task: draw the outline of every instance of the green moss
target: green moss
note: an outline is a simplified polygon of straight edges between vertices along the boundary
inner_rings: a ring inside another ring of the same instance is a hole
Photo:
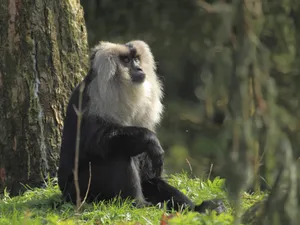
[[[15,57],[13,57],[11,53],[7,52],[6,53],[4,59],[5,70],[4,69],[1,71],[5,71],[4,74],[2,75],[3,83],[4,88],[7,84],[7,86],[12,86],[13,82],[14,82],[16,77],[18,73],[19,72],[17,67],[16,66],[16,61]]]
[[[27,35],[26,35],[24,39],[25,39],[26,43],[28,46],[28,48],[33,48],[34,43],[32,38],[29,34]]]

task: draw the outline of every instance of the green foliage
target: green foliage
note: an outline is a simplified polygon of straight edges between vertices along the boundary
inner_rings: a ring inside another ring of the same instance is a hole
[[[61,195],[57,185],[52,185],[50,182],[47,187],[43,189],[36,188],[27,190],[23,195],[11,198],[9,197],[8,193],[4,193],[0,201],[0,224],[6,225],[23,224],[66,224],[70,225],[75,224],[159,224],[164,214],[164,210],[153,207],[141,208],[136,208],[132,206],[130,201],[126,201],[121,204],[121,200],[117,198],[110,202],[106,203],[101,202],[97,204],[84,204],[81,212],[76,214],[74,205],[67,203],[62,204],[60,199]],[[231,214],[231,208],[226,199],[226,195],[224,189],[224,180],[219,178],[204,181],[197,178],[191,179],[185,173],[173,175],[169,178],[169,182],[191,198],[194,202],[198,204],[207,199],[218,198],[223,199],[228,210],[225,214],[218,215],[214,212],[204,214],[200,214],[193,212],[181,212],[177,213],[173,212],[174,217],[167,220],[169,224],[218,224],[223,225],[232,224],[233,218]],[[244,210],[263,197],[262,193],[249,196],[251,195],[244,194]]]

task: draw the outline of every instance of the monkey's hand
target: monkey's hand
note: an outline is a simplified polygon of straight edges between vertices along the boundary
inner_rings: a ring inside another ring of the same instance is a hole
[[[204,201],[199,205],[195,206],[195,208],[194,210],[200,213],[205,213],[206,210],[212,210],[216,211],[217,215],[222,213],[225,212],[226,212],[226,208],[222,200],[218,199],[213,199]]]
[[[160,144],[159,140],[155,137],[153,137],[150,142],[147,153],[149,157],[151,160],[152,165],[152,169],[155,175],[159,177],[160,176],[163,169],[164,155],[164,151]]]

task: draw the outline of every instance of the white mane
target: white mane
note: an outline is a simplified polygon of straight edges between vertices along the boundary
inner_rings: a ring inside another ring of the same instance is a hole
[[[141,59],[141,66],[146,75],[145,81],[141,84],[132,83],[127,70],[118,68],[118,59],[117,54],[125,46],[107,42],[103,42],[94,48],[94,58],[92,62],[92,69],[96,74],[96,78],[89,84],[88,93],[91,99],[90,102],[90,109],[88,113],[93,114],[125,126],[139,126],[154,130],[156,126],[160,121],[163,110],[163,106],[161,102],[163,91],[162,85],[158,79],[156,73],[156,68],[153,56],[148,45],[142,41],[132,41],[133,46],[136,47],[138,53]]]

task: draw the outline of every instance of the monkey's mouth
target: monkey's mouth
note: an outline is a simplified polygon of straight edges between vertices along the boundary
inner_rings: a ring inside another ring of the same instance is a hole
[[[131,79],[133,83],[139,83],[139,84],[144,82],[145,81],[145,77],[146,77],[144,72],[140,70],[140,71],[133,72],[131,75]]]

